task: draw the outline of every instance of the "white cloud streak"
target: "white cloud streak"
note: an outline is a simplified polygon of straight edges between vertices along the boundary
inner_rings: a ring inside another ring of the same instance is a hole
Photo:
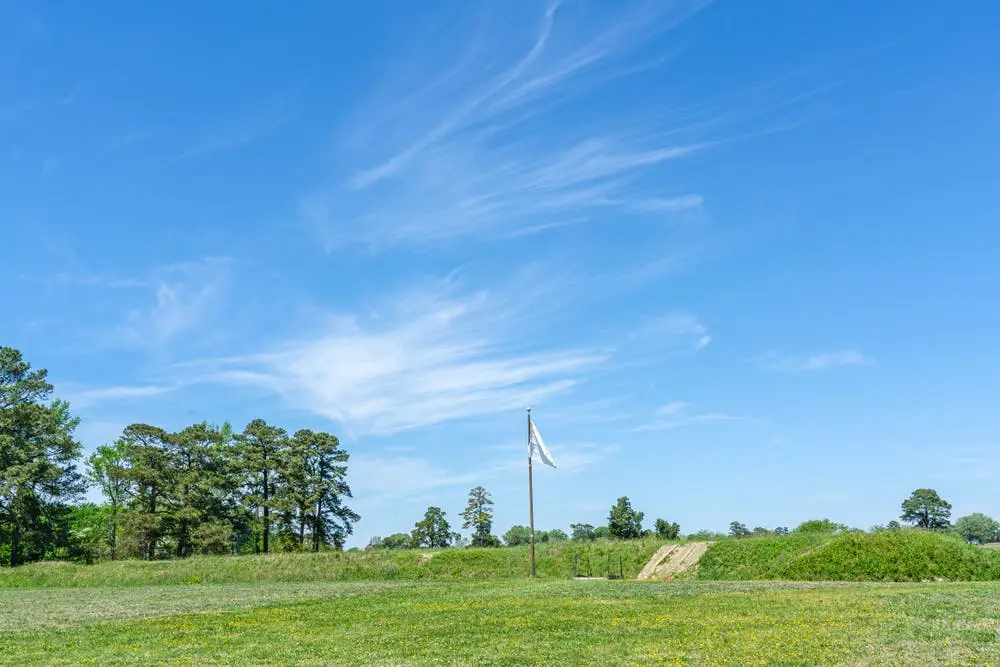
[[[177,386],[153,385],[143,386],[115,386],[94,388],[67,393],[67,398],[74,408],[79,408],[105,402],[116,402],[161,396],[174,390]]]
[[[606,359],[603,353],[585,350],[555,348],[528,352],[514,351],[498,332],[503,322],[517,315],[498,311],[498,300],[482,294],[461,298],[427,294],[415,296],[397,305],[386,326],[381,317],[366,323],[355,317],[333,317],[324,331],[314,337],[290,342],[266,353],[215,362],[204,379],[222,383],[259,386],[277,392],[294,404],[346,425],[349,430],[361,433],[387,434],[450,420],[518,409],[575,386],[587,371]]]
[[[229,282],[229,261],[221,258],[207,258],[200,261],[175,265],[159,271],[149,283],[155,291],[155,304],[149,307],[135,309],[131,311],[122,330],[122,336],[127,343],[143,347],[157,347],[198,328],[218,303]]]
[[[451,85],[466,91],[444,110],[430,106],[423,95],[399,96],[415,103],[407,107],[409,119],[422,119],[425,129],[402,141],[402,146],[374,165],[357,170],[343,183],[314,189],[298,199],[299,216],[322,233],[329,247],[357,241],[371,245],[426,242],[477,234],[508,236],[539,232],[590,218],[602,209],[633,216],[676,215],[702,207],[703,201],[697,193],[665,197],[660,189],[636,186],[636,180],[651,169],[692,155],[713,145],[711,140],[667,136],[685,134],[682,127],[663,127],[660,119],[644,131],[637,131],[633,120],[607,115],[611,128],[581,121],[570,134],[547,123],[535,124],[568,89],[584,72],[610,64],[618,57],[678,25],[699,10],[705,2],[655,3],[630,16],[619,16],[591,39],[581,38],[572,28],[556,37],[560,2],[549,3],[529,48],[500,73],[490,71],[497,54],[486,54],[458,72],[449,64]],[[435,89],[442,85],[438,73],[428,75]],[[367,127],[359,133],[370,136],[378,134]],[[370,117],[385,118],[376,110]]]
[[[771,352],[750,359],[749,362],[767,371],[791,374],[805,374],[818,372],[838,367],[868,365],[875,362],[857,350],[850,349],[820,353],[806,356],[789,355]]]
[[[689,403],[677,401],[669,403],[659,408],[655,412],[656,418],[651,421],[633,428],[632,431],[659,431],[672,430],[707,423],[733,421],[739,418],[723,413],[710,413],[688,414]]]

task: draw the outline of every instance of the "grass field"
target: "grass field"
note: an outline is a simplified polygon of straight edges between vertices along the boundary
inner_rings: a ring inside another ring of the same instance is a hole
[[[485,582],[332,582],[25,589],[0,589],[0,663],[13,665],[154,664],[560,664],[1000,664],[1000,586],[993,584],[818,584],[703,582],[653,583],[597,581],[530,581],[509,579]]]

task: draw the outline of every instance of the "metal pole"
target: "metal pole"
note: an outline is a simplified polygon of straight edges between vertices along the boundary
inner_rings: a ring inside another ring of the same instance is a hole
[[[533,491],[532,468],[531,424],[531,409],[528,407],[528,441],[529,447],[528,466],[529,488],[529,513],[530,547],[530,576],[534,578],[536,574],[535,561],[535,542],[533,512]]]

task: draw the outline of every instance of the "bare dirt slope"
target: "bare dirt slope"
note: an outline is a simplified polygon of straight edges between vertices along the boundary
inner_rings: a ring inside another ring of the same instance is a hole
[[[697,563],[708,547],[708,542],[695,542],[681,545],[664,545],[655,553],[637,577],[640,580],[670,576],[692,569]]]

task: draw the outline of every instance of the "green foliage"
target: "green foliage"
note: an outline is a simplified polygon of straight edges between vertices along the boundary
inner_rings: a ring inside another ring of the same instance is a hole
[[[569,539],[569,536],[565,532],[560,529],[554,529],[547,532],[548,541],[564,541]]]
[[[514,525],[503,536],[504,543],[508,546],[518,546],[530,543],[530,531],[529,527],[520,525]]]
[[[422,520],[417,522],[411,534],[411,544],[415,547],[443,548],[450,545],[452,534],[445,514],[439,507],[431,506],[427,510]]]
[[[463,529],[473,528],[473,534],[471,542],[471,546],[483,547],[492,546],[499,544],[499,539],[491,535],[493,519],[493,511],[490,509],[494,503],[489,494],[483,487],[477,486],[470,490],[469,494],[468,503],[462,514],[464,520]]]
[[[903,501],[901,519],[925,530],[942,530],[948,528],[950,523],[951,504],[941,498],[934,489],[921,488],[914,491],[909,498]]]
[[[808,520],[800,524],[794,531],[798,533],[812,533],[833,534],[848,531],[847,525],[837,523],[825,518],[822,519]]]
[[[655,533],[659,538],[671,540],[677,538],[679,534],[679,524],[675,523],[671,523],[659,517],[655,522]]]
[[[699,577],[704,579],[749,580],[773,579],[849,581],[919,581],[939,578],[964,581],[1000,579],[1000,553],[968,545],[956,538],[942,534],[910,530],[869,533],[850,532],[836,535],[812,532],[796,533],[783,537],[720,542],[711,546],[699,562]]]
[[[730,522],[729,533],[730,537],[741,538],[748,537],[751,533],[749,529],[743,524],[737,521]]]
[[[592,540],[596,538],[594,526],[584,523],[580,523],[578,524],[571,524],[570,526],[572,533],[571,539],[579,541],[580,540]]]
[[[955,530],[958,535],[968,542],[976,544],[983,544],[996,541],[1000,532],[1000,523],[985,514],[978,513],[961,517],[955,523]]]
[[[403,549],[413,547],[413,542],[411,536],[404,533],[397,533],[386,536],[381,542],[380,547],[386,549]]]
[[[636,539],[642,535],[642,521],[644,514],[632,508],[628,497],[623,496],[619,498],[610,510],[608,522],[608,530],[611,535],[619,539]]]
[[[86,487],[83,479],[76,469],[81,449],[73,434],[79,420],[73,417],[66,401],[50,400],[54,388],[47,382],[47,370],[32,370],[19,351],[8,347],[0,347],[0,547],[4,547],[5,561],[11,566],[44,558],[53,546],[65,545],[65,503],[78,497]]]
[[[594,528],[592,534],[594,539],[602,539],[611,536],[610,529],[606,526],[599,526]]]

